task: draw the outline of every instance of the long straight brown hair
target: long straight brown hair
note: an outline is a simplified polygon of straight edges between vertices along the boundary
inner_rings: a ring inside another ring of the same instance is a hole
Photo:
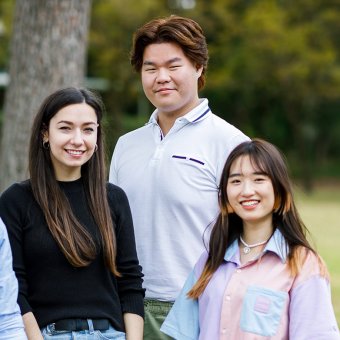
[[[35,198],[42,210],[51,233],[70,264],[76,267],[83,267],[89,265],[95,258],[97,254],[96,244],[89,233],[81,224],[72,212],[71,207],[66,196],[61,189],[56,179],[51,159],[50,150],[43,147],[43,134],[48,128],[51,118],[63,108],[69,105],[85,103],[93,108],[97,116],[98,121],[97,144],[97,150],[86,164],[82,166],[81,173],[88,203],[95,222],[99,228],[105,263],[112,273],[119,275],[116,266],[116,239],[107,196],[106,183],[106,170],[102,127],[101,122],[104,111],[104,106],[99,96],[86,89],[70,87],[56,91],[47,97],[42,104],[34,120],[31,132],[29,151],[29,167],[31,187]]]
[[[285,239],[288,253],[288,265],[293,276],[298,273],[307,255],[308,249],[318,256],[321,273],[327,276],[327,271],[321,259],[312,247],[307,239],[308,230],[300,218],[293,199],[293,194],[286,163],[284,157],[278,149],[270,143],[260,139],[252,139],[254,140],[242,143],[231,152],[225,164],[220,181],[219,192],[219,202],[220,212],[212,230],[209,243],[208,257],[201,275],[196,283],[188,293],[188,297],[195,299],[199,297],[205,289],[213,275],[222,263],[227,249],[233,242],[239,238],[243,230],[243,226],[242,219],[237,215],[228,211],[229,204],[227,194],[227,186],[231,165],[240,157],[245,156],[249,156],[251,162],[256,169],[265,174],[271,179],[274,190],[275,200],[273,215],[273,227],[279,229]]]

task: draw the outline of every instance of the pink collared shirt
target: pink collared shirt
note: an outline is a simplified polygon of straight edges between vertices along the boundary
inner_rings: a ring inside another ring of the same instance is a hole
[[[285,339],[296,340],[339,340],[340,336],[331,301],[329,281],[320,274],[318,260],[314,254],[309,253],[303,266],[297,276],[291,275],[286,262],[287,255],[285,242],[281,233],[277,229],[265,248],[260,260],[256,259],[243,265],[240,264],[238,241],[234,242],[228,249],[225,256],[225,261],[216,271],[201,297],[197,300],[187,299],[186,294],[197,280],[203,268],[207,258],[207,253],[202,255],[188,279],[166,320],[162,326],[161,330],[176,339],[185,340],[194,339],[206,340],[217,339],[224,340],[228,339],[243,340]]]

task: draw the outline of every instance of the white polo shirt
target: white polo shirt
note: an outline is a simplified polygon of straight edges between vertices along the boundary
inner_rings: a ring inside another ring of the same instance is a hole
[[[134,223],[138,257],[143,268],[146,297],[164,301],[174,301],[181,289],[189,273],[204,249],[202,238],[205,228],[216,218],[218,211],[217,196],[220,175],[227,157],[233,148],[249,138],[236,128],[212,113],[209,108],[207,99],[202,99],[200,104],[184,116],[178,118],[165,138],[157,122],[157,109],[153,113],[148,124],[119,138],[113,154],[110,170],[110,181],[124,189],[129,199]]]

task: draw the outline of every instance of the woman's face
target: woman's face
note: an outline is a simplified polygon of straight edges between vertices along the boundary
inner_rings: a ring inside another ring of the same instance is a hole
[[[243,221],[243,226],[246,227],[249,225],[259,227],[263,226],[272,228],[272,217],[275,200],[274,188],[271,180],[268,175],[257,169],[252,165],[249,156],[245,155],[235,160],[231,167],[227,185],[227,194],[229,203],[235,212]]]
[[[62,181],[70,181],[75,180],[81,177],[81,166],[87,162],[92,156],[95,151],[97,140],[97,131],[98,127],[97,116],[93,108],[84,102],[80,104],[74,104],[64,107],[55,114],[50,121],[48,128],[43,137],[44,142],[49,142],[51,158],[57,180]]]

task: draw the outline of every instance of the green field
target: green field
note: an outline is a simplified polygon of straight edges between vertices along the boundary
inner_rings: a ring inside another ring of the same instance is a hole
[[[331,183],[326,185],[319,185],[312,194],[308,195],[297,189],[296,192],[297,205],[302,218],[312,235],[312,242],[327,264],[331,276],[332,298],[338,324],[340,324],[340,252],[339,248],[340,238],[340,185],[335,183]]]

